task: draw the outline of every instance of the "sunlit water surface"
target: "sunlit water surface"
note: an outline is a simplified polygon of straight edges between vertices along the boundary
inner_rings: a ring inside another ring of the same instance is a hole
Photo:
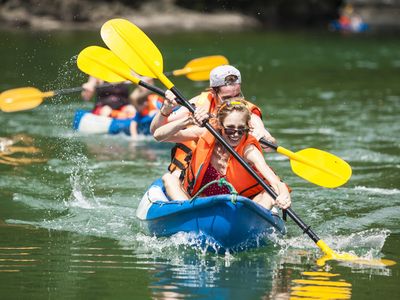
[[[73,132],[71,127],[74,111],[79,108],[91,108],[76,95],[51,98],[34,110],[15,113],[0,113],[1,126],[0,131],[0,289],[2,299],[44,298],[181,299],[307,299],[374,299],[399,295],[399,267],[374,267],[329,261],[323,268],[314,263],[321,254],[313,242],[288,219],[288,234],[285,238],[273,237],[269,245],[245,252],[216,255],[195,244],[190,234],[178,234],[169,238],[160,239],[144,234],[134,213],[144,192],[151,182],[165,172],[169,159],[169,145],[157,143],[148,137],[135,142],[124,136],[89,136]],[[181,68],[192,58],[221,53],[242,70],[244,95],[262,107],[266,116],[265,123],[281,145],[293,151],[311,147],[326,150],[348,161],[353,169],[353,176],[347,184],[337,189],[325,189],[306,182],[294,174],[287,159],[277,154],[269,154],[265,157],[282,178],[292,187],[293,209],[329,246],[338,251],[350,252],[365,258],[385,258],[398,261],[400,244],[399,210],[400,204],[399,172],[400,100],[400,41],[392,37],[377,38],[372,36],[340,36],[327,33],[279,33],[151,35],[163,54],[166,70]],[[44,91],[79,86],[86,78],[75,67],[76,54],[87,45],[103,45],[98,33],[62,33],[2,32],[2,64],[0,91],[17,87],[34,86]],[[173,82],[189,98],[206,87],[206,83],[195,83],[183,78],[173,78]]]

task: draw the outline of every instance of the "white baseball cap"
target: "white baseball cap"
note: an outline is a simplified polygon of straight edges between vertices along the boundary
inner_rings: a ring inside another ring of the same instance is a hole
[[[239,70],[234,67],[230,65],[221,65],[211,70],[210,75],[210,87],[216,87],[223,86],[227,84],[226,79],[229,75],[233,75],[237,77],[237,81],[233,83],[241,83],[241,75]]]

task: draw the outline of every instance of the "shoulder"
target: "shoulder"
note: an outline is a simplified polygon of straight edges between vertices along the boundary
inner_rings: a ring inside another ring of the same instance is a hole
[[[252,134],[248,134],[246,140],[244,142],[244,149],[248,148],[251,149],[256,148],[254,149],[259,149],[261,152],[261,146],[259,142]]]
[[[246,100],[246,104],[248,108],[252,114],[258,116],[260,118],[262,118],[262,113],[260,108],[251,102],[250,102]]]
[[[198,95],[194,97],[189,100],[189,101],[191,104],[195,104],[198,103],[199,99],[200,99],[200,95]]]

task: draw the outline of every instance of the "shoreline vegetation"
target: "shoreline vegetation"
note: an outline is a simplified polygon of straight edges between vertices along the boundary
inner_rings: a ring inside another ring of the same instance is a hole
[[[224,31],[228,30],[235,31],[262,27],[261,22],[255,18],[235,11],[204,13],[175,5],[173,1],[166,0],[160,1],[147,1],[139,6],[126,4],[118,1],[98,1],[82,0],[78,1],[72,0],[68,1],[56,0],[51,1],[41,0],[23,2],[19,0],[10,0],[0,4],[0,23],[3,29],[61,30],[95,30],[101,27],[104,22],[113,18],[126,18],[145,30],[154,30],[166,32],[181,31]]]
[[[398,32],[400,28],[400,0],[326,0],[322,1],[308,0],[254,0],[250,1],[232,0],[139,0],[0,0],[0,25],[3,30],[23,29],[42,30],[50,31],[55,30],[98,30],[105,21],[114,18],[124,18],[130,20],[141,28],[148,31],[168,32],[185,31],[189,32],[198,31],[240,31],[252,29],[276,29],[299,28],[328,29],[333,21],[340,20],[349,9],[367,25],[369,31],[393,31]]]
[[[130,20],[144,30],[165,32],[186,31],[238,31],[252,29],[294,27],[322,27],[327,28],[328,21],[337,17],[338,0],[329,0],[318,2],[311,0],[286,0],[282,1],[270,0],[254,0],[250,1],[236,0],[225,1],[205,0],[94,0],[0,0],[0,23],[3,29],[66,30],[96,30],[106,21],[113,18],[124,18]]]

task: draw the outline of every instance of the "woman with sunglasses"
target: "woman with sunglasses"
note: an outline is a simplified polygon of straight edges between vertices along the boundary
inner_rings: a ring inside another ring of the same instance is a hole
[[[175,175],[170,174],[164,175],[163,181],[168,195],[172,200],[183,200],[188,199],[197,193],[203,186],[212,181],[223,177],[234,186],[239,195],[249,198],[268,209],[275,205],[283,209],[288,208],[291,203],[289,189],[270,168],[265,162],[260,145],[255,137],[250,134],[250,126],[251,114],[243,98],[233,98],[221,105],[217,112],[216,120],[212,120],[213,126],[219,131],[222,136],[246,162],[250,164],[255,170],[274,190],[278,196],[275,201],[223,146],[204,127],[188,125],[201,124],[210,117],[204,108],[196,108],[194,116],[188,115],[184,119],[176,120],[157,129],[154,134],[157,140],[173,142],[195,141],[197,144],[181,185],[169,184],[175,180],[169,181],[167,177]],[[228,189],[215,183],[206,188],[201,192],[201,196],[207,196],[230,193]]]
[[[204,92],[189,101],[198,108],[202,108],[206,112],[212,114],[216,114],[218,108],[228,99],[242,95],[241,88],[241,84],[242,80],[240,71],[231,65],[224,65],[214,68],[210,73],[210,88]],[[168,167],[168,172],[162,177],[166,186],[178,186],[183,178],[193,151],[197,144],[193,141],[181,142],[177,143],[171,150],[171,162]],[[175,111],[177,104],[172,93],[167,90],[167,96],[160,110],[155,116],[150,126],[150,131],[154,134],[155,130],[168,123],[180,120],[182,125],[187,121],[186,118],[189,112],[184,106]],[[268,140],[275,143],[275,140],[265,128],[263,123],[261,110],[255,105],[247,101],[246,102],[251,113],[251,134],[257,138],[258,140],[263,137]],[[265,148],[266,152],[271,150],[269,148]],[[156,140],[161,141],[156,135]],[[163,135],[169,135],[166,131]],[[166,183],[164,179],[169,179]]]

